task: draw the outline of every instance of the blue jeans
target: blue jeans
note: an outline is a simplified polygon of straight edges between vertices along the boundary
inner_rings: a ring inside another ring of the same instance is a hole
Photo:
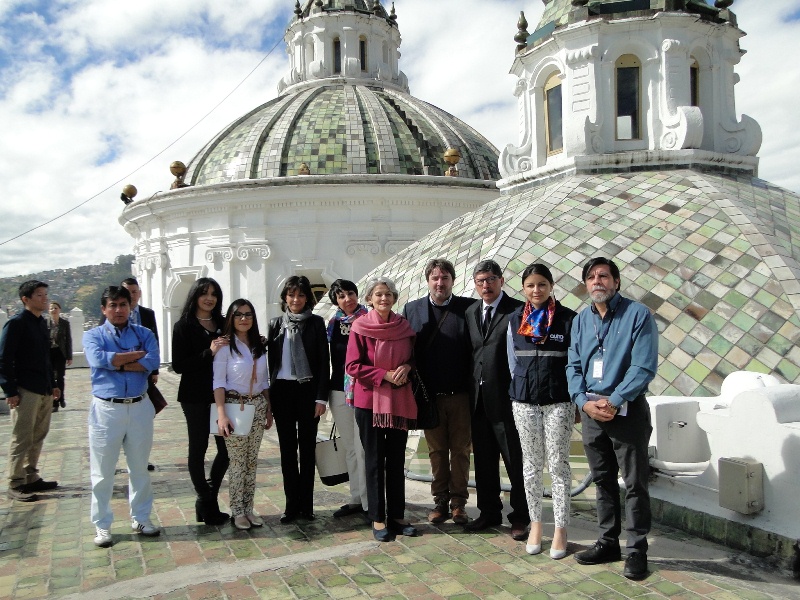
[[[150,475],[147,468],[153,439],[153,422],[156,411],[146,395],[139,402],[128,404],[117,404],[94,397],[91,402],[88,420],[91,479],[92,486],[91,520],[97,527],[108,530],[113,520],[111,505],[115,472],[120,450],[124,450],[129,473],[129,487],[130,517],[139,522],[149,522],[153,502],[153,495]]]

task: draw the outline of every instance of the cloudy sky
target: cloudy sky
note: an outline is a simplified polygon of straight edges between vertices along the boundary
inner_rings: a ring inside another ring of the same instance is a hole
[[[132,241],[117,221],[123,205],[118,197],[125,182],[137,185],[140,200],[169,187],[172,178],[167,167],[175,159],[188,163],[205,142],[235,118],[277,95],[276,84],[287,68],[283,33],[291,16],[294,0],[136,0],[0,0],[0,276],[11,276],[43,270],[112,261],[115,256],[132,251]],[[517,120],[510,69],[519,10],[524,10],[533,30],[544,6],[540,0],[458,0],[450,3],[425,0],[394,0],[403,41],[401,67],[408,76],[412,94],[453,113],[486,135],[499,148],[517,141]],[[747,52],[738,67],[737,110],[758,120],[764,133],[759,176],[800,193],[800,68],[792,63],[800,48],[800,0],[737,0],[732,7],[748,36],[740,43]]]

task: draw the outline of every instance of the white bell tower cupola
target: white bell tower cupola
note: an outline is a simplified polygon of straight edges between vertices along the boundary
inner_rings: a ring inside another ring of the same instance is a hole
[[[738,42],[746,34],[738,28],[735,15],[728,9],[734,0],[716,0],[713,6],[701,0],[544,0],[545,10],[536,31],[530,33],[523,13],[518,23],[516,56],[510,72],[518,77],[514,93],[519,102],[519,144],[506,146],[500,157],[501,186],[568,171],[601,171],[625,165],[631,168],[676,168],[695,165],[709,165],[757,174],[757,153],[761,144],[761,128],[746,114],[737,119],[733,92],[739,76],[733,71],[744,53]]]
[[[295,15],[284,36],[290,63],[289,73],[278,83],[278,93],[282,94],[296,86],[310,86],[338,79],[344,82],[363,84],[371,80],[403,92],[409,93],[407,78],[398,66],[400,55],[399,48],[401,41],[394,4],[388,13],[379,0],[306,0],[302,3],[298,0],[295,5]]]

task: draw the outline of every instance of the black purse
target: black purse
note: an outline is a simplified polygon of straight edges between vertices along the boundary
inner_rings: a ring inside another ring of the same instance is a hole
[[[412,389],[417,407],[417,416],[416,429],[433,429],[439,426],[440,422],[438,410],[435,399],[429,396],[427,389],[421,377],[416,369],[412,373]]]

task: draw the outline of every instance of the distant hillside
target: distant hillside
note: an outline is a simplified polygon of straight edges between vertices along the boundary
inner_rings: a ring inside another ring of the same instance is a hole
[[[124,279],[131,276],[131,267],[134,255],[119,255],[113,263],[104,263],[67,269],[60,269],[12,277],[0,278],[0,307],[10,314],[15,314],[23,308],[18,296],[19,285],[26,280],[35,279],[48,283],[49,298],[60,303],[65,312],[77,307],[83,310],[87,321],[96,321],[100,315],[99,307],[102,290],[109,285],[115,285]]]

